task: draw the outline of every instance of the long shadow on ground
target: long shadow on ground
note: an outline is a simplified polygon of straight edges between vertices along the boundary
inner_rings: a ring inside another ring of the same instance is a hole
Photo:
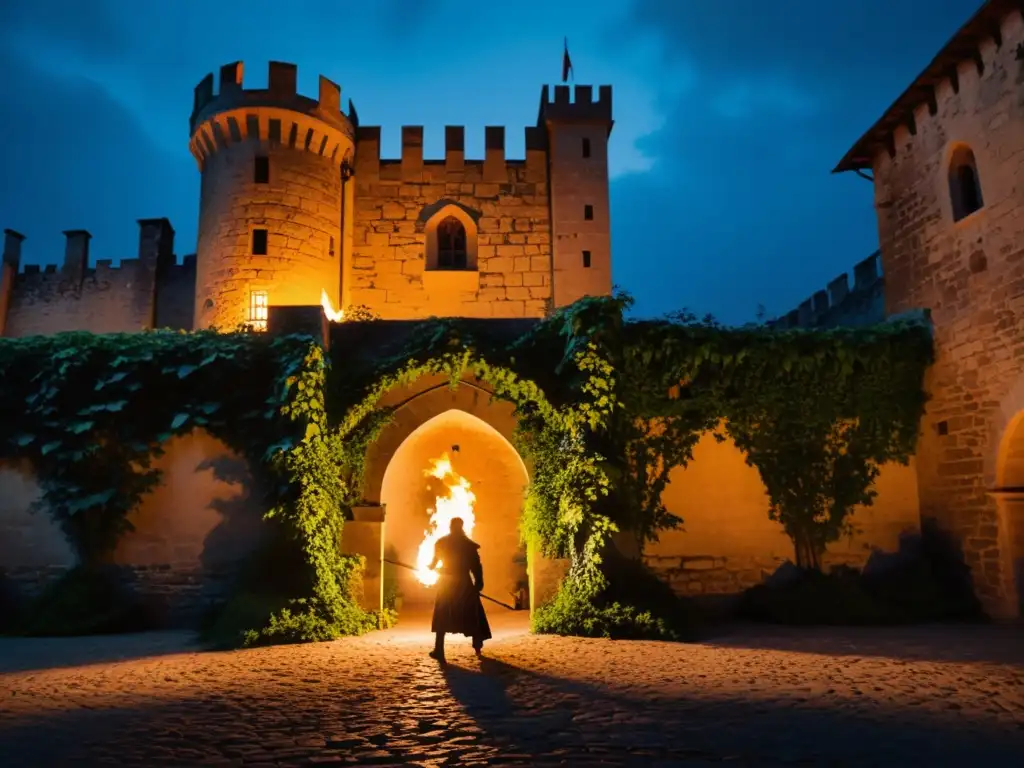
[[[17,722],[6,714],[0,699],[0,750],[5,768],[45,765],[94,765],[113,760],[122,766],[203,765],[252,762],[287,764],[333,761],[351,765],[445,765],[570,766],[611,765],[655,767],[722,763],[763,766],[946,765],[1013,766],[1024,752],[1024,729],[959,719],[957,713],[915,713],[906,709],[842,711],[840,700],[816,695],[804,702],[719,696],[698,688],[698,681],[681,681],[678,694],[622,693],[600,686],[531,671],[492,657],[439,670],[425,660],[407,661],[409,670],[382,687],[371,688],[265,677],[207,690],[198,679],[185,695],[123,707],[89,709],[75,704],[75,691],[53,692],[66,697],[64,710]]]
[[[478,668],[450,666],[442,673],[455,699],[508,758],[526,755],[536,758],[572,755],[570,765],[605,764],[653,766],[714,763],[737,760],[739,765],[1012,765],[1024,752],[1024,730],[1018,728],[975,728],[967,721],[957,728],[955,717],[941,719],[925,714],[879,712],[877,718],[828,709],[828,702],[811,701],[802,706],[789,702],[679,696],[657,698],[618,694],[581,682],[542,674],[485,657]]]

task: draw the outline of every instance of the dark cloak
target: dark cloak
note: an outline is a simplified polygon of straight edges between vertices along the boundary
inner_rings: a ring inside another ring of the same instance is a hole
[[[432,620],[432,632],[458,633],[483,641],[492,637],[488,621],[479,594],[483,589],[483,574],[478,545],[462,533],[453,533],[439,539],[435,545],[434,562],[441,562]]]

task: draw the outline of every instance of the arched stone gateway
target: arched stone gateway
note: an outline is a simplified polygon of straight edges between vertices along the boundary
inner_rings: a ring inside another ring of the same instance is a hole
[[[1011,393],[1004,405],[1001,434],[997,443],[998,449],[987,468],[987,480],[995,480],[990,495],[995,498],[997,509],[997,547],[1004,581],[1005,607],[1000,611],[1005,617],[1024,616],[1024,385]]]
[[[520,541],[519,522],[531,471],[513,446],[516,421],[513,404],[493,397],[486,385],[468,376],[453,390],[445,376],[425,376],[411,385],[387,392],[379,404],[396,408],[392,420],[368,450],[362,495],[368,506],[355,510],[356,521],[347,523],[342,544],[345,551],[366,555],[369,580],[366,607],[371,607],[394,582],[406,606],[427,605],[433,600],[432,590],[421,585],[410,571],[373,562],[378,556],[415,565],[418,549],[429,526],[430,510],[435,507],[437,496],[445,493],[444,485],[426,475],[432,461],[447,453],[456,472],[468,480],[476,497],[474,539],[480,544],[487,594],[511,604],[513,593],[526,586],[530,609],[550,598],[566,568],[564,563],[550,561],[537,553],[528,553]]]
[[[505,437],[479,417],[462,410],[450,409],[424,422],[404,440],[389,462],[382,483],[381,500],[386,510],[384,549],[387,559],[415,564],[418,550],[429,527],[429,517],[438,496],[447,493],[441,481],[424,476],[432,460],[448,454],[454,471],[467,480],[475,497],[473,539],[480,544],[486,592],[498,599],[511,603],[516,593],[527,588],[526,551],[520,541],[518,525],[529,475],[518,453]],[[433,601],[433,591],[419,583],[412,572],[397,567],[392,574],[406,605],[422,605]]]

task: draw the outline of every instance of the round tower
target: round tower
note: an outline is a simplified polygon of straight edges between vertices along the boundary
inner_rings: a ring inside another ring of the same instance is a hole
[[[340,110],[340,87],[321,76],[318,101],[297,94],[297,66],[271,61],[267,89],[243,89],[243,63],[221,66],[219,94],[214,95],[212,73],[196,86],[194,107],[190,120],[190,149],[202,172],[193,328],[229,331],[244,323],[265,329],[268,305],[320,305],[325,293],[333,308],[339,308],[343,186],[354,152],[354,125]]]

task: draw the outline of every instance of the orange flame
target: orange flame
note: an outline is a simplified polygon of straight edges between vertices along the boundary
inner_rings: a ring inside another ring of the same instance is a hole
[[[447,491],[445,495],[436,497],[435,507],[430,512],[430,527],[425,533],[425,537],[419,548],[416,565],[415,575],[420,582],[429,586],[437,583],[439,576],[438,572],[430,568],[434,555],[436,541],[449,533],[451,521],[455,518],[463,519],[465,533],[471,536],[475,520],[474,507],[476,498],[467,479],[458,474],[453,468],[449,457],[446,452],[440,458],[432,460],[430,468],[425,471],[425,475],[437,478],[445,484]]]
[[[335,310],[331,301],[325,289],[322,289],[321,298],[321,302],[323,310],[328,320],[332,322],[342,322],[344,319],[344,310]]]

